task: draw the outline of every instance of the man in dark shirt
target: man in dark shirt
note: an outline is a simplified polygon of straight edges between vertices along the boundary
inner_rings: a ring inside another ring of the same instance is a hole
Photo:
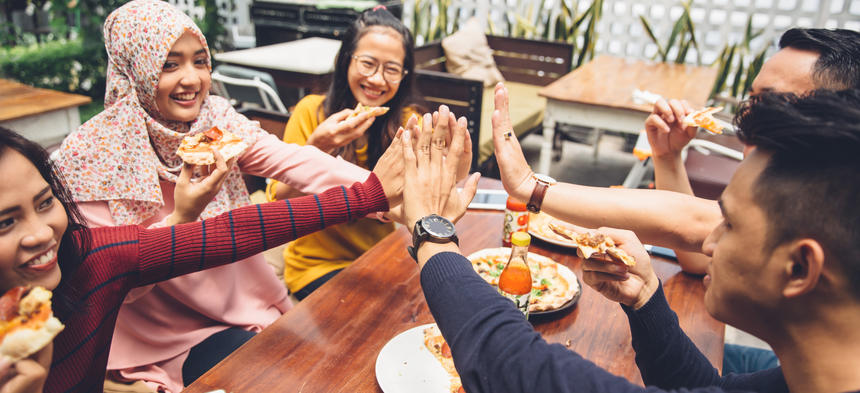
[[[454,242],[418,242],[416,255],[421,269],[421,283],[430,309],[449,345],[467,392],[627,392],[669,389],[706,391],[807,392],[860,392],[860,261],[860,249],[857,245],[860,221],[860,91],[839,92],[817,91],[806,97],[765,93],[742,107],[736,120],[742,141],[756,147],[742,163],[719,202],[723,218],[704,243],[703,252],[711,258],[706,279],[705,305],[714,317],[750,332],[770,343],[783,366],[751,374],[720,376],[681,330],[641,244],[632,232],[601,228],[638,261],[633,268],[592,260],[584,262],[583,280],[606,297],[620,303],[629,320],[637,362],[648,389],[644,389],[612,375],[559,344],[548,344],[535,332],[510,301],[502,297],[474,272]],[[409,223],[434,213],[456,220],[466,209],[450,182],[420,184],[420,173],[444,162],[425,157],[441,154],[441,150],[419,145],[419,160],[405,148],[407,169],[404,214]],[[498,149],[516,149],[514,139],[496,144],[498,157],[511,156]]]

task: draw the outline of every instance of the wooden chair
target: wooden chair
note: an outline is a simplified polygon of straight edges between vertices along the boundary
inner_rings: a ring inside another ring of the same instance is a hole
[[[537,95],[539,89],[567,73],[570,69],[573,48],[571,44],[495,36],[488,36],[487,40],[498,68],[506,80],[511,99],[511,117],[515,133],[520,136],[541,128],[545,106],[545,99]],[[426,107],[431,110],[441,104],[447,105],[459,116],[467,116],[474,148],[472,170],[481,169],[485,174],[493,172],[495,163],[491,158],[493,153],[491,119],[494,108],[493,98],[494,86],[484,88],[482,81],[464,78],[448,73],[445,66],[446,58],[439,40],[415,49],[416,73],[416,86]]]

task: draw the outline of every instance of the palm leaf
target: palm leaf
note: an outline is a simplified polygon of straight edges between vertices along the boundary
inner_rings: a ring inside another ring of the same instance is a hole
[[[765,47],[754,59],[750,64],[747,70],[743,91],[741,92],[742,96],[746,96],[750,89],[754,80],[761,68],[763,64],[767,50]]]
[[[691,45],[691,40],[687,40],[687,41],[680,44],[679,45],[679,50],[675,60],[676,65],[677,64],[684,64],[689,49]]]
[[[734,97],[738,97],[740,92],[741,87],[742,79],[745,73],[744,59],[743,56],[739,56],[736,69],[734,79],[731,88],[731,95]]]
[[[657,47],[657,51],[659,56],[665,61],[666,56],[667,54],[664,50],[660,44],[647,20],[643,15],[639,15],[640,20],[646,33]]]
[[[725,89],[727,80],[731,69],[731,65],[737,48],[736,45],[727,45],[723,50],[719,60],[718,76],[716,80],[709,96],[713,97],[717,94]]]
[[[663,57],[664,63],[667,59],[669,50],[672,48],[680,33],[683,37],[683,31],[686,27],[685,19],[689,17],[685,10],[677,21],[676,21],[670,34],[670,36],[665,47],[666,51]],[[680,47],[684,44],[680,42],[679,47],[679,53],[680,51]]]

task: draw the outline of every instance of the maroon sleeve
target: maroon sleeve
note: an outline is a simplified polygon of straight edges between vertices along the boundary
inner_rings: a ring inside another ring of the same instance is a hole
[[[388,203],[381,184],[375,175],[371,174],[364,183],[356,183],[349,188],[341,186],[332,188],[320,194],[239,208],[207,220],[170,227],[150,229],[139,228],[139,285],[144,285],[240,260],[316,231],[379,211],[388,211]]]

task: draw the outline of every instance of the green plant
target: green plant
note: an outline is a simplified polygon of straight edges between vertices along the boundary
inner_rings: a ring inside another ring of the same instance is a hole
[[[664,62],[672,61],[677,64],[685,64],[688,53],[691,48],[695,49],[696,55],[696,64],[701,64],[701,54],[695,34],[695,30],[694,25],[690,16],[690,8],[692,0],[681,2],[683,12],[675,22],[665,45],[661,45],[650,24],[643,14],[638,16],[646,33],[652,41],[657,47],[657,52],[654,58]],[[669,56],[671,50],[677,43],[677,51],[674,60],[671,60]]]
[[[714,63],[718,70],[718,76],[709,96],[713,98],[720,94],[726,94],[738,100],[745,98],[748,94],[754,79],[762,67],[767,50],[766,46],[756,53],[752,52],[751,42],[762,34],[763,30],[753,31],[751,15],[747,22],[743,38],[740,43],[727,43]]]
[[[601,17],[604,0],[593,0],[585,11],[578,13],[578,0],[561,0],[561,11],[557,16],[550,11],[557,0],[544,0],[537,3],[531,3],[523,10],[524,14],[508,11],[502,19],[503,26],[497,25],[493,20],[488,19],[488,33],[494,35],[504,35],[521,38],[533,38],[564,41],[574,45],[574,51],[572,65],[575,68],[585,63],[594,56],[594,50],[597,39],[597,25]],[[443,38],[457,30],[458,17],[449,22],[448,16],[452,6],[451,0],[414,0],[412,18],[404,21],[416,37],[416,42],[430,42]],[[456,16],[458,10],[453,10]],[[534,19],[538,23],[531,23]]]
[[[23,46],[19,45],[14,47],[0,49],[0,75],[33,86],[88,95],[92,97],[103,95],[103,83],[105,70],[99,59],[93,57],[87,52],[81,38],[69,41],[63,40],[50,41],[46,43]]]

